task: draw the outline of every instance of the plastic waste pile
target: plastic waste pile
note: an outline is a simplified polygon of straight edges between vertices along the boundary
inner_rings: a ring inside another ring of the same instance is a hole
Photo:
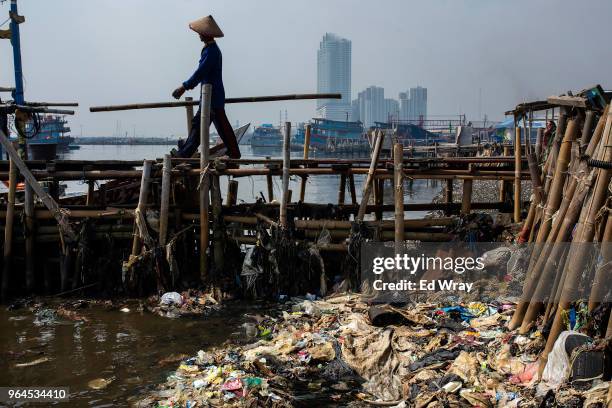
[[[403,307],[366,304],[359,295],[338,295],[321,300],[289,300],[281,314],[245,324],[243,341],[227,343],[218,348],[198,352],[196,356],[182,361],[164,384],[140,401],[140,406],[317,406],[332,404],[355,406],[436,407],[538,407],[569,406],[606,407],[610,382],[603,372],[607,342],[574,332],[565,333],[547,362],[542,380],[538,378],[539,355],[546,341],[539,330],[524,336],[505,328],[516,306],[510,302],[443,305],[422,303]]]
[[[161,297],[157,296],[152,296],[147,299],[147,309],[153,313],[163,317],[173,318],[205,315],[217,308],[218,302],[208,293],[191,289],[181,293],[175,292],[170,292],[164,293]]]

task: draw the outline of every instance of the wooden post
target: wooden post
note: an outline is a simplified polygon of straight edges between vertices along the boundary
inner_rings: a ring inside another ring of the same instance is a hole
[[[510,182],[505,180],[501,180],[503,181],[500,181],[500,188],[499,201],[502,202],[506,202],[510,189],[511,189]],[[503,156],[507,156],[506,157],[510,155],[510,150],[509,146],[503,146]]]
[[[88,187],[86,199],[86,205],[89,206],[95,205],[94,204],[95,182],[95,181],[91,180],[87,182],[88,186]]]
[[[35,284],[35,279],[34,262],[35,258],[34,253],[35,228],[34,221],[34,192],[30,184],[26,184],[25,189],[24,211],[25,215],[25,274],[26,288],[29,294],[33,291]]]
[[[396,252],[398,254],[404,240],[404,185],[403,162],[403,145],[397,142],[394,146],[394,184],[395,220],[395,244]]]
[[[381,130],[377,131],[375,143],[374,148],[372,154],[371,162],[367,177],[364,185],[362,197],[357,217],[357,222],[362,222],[364,218],[367,207],[368,202],[371,194],[372,188],[375,178],[375,174],[384,138],[384,134]]]
[[[350,195],[351,193],[351,202],[353,205],[357,205],[356,188],[355,183],[354,176],[351,172],[348,176]]]
[[[472,195],[473,185],[473,179],[465,179],[463,183],[462,199],[461,214],[466,215],[470,214],[471,210]]]
[[[522,165],[521,154],[521,128],[517,126],[515,129],[515,141],[514,145],[515,165],[514,195],[514,222],[518,224],[521,220],[521,197],[522,193],[521,188],[521,169]]]
[[[309,158],[309,150],[311,135],[311,126],[309,123],[305,128],[305,136],[303,150],[303,159],[306,160]],[[303,202],[305,201],[305,187],[306,189],[307,176],[303,176],[301,181],[300,192],[300,201]]]
[[[171,179],[172,164],[170,155],[165,155],[163,159],[162,176],[160,212],[159,229],[159,246],[166,246],[168,231],[169,207],[170,201]]]
[[[542,142],[543,144],[543,137],[544,129],[540,128],[537,131],[536,137],[535,156],[538,164],[542,159],[542,155],[543,149]]]
[[[289,184],[290,153],[290,146],[291,122],[285,122],[284,136],[283,141],[283,160],[282,183],[282,197],[280,207],[280,224],[281,228],[287,228],[287,208]]]
[[[452,179],[446,179],[446,186],[444,191],[445,195],[445,203],[447,206],[444,211],[445,215],[447,216],[451,215],[452,211],[449,206],[453,203],[453,186],[454,180]]]
[[[218,272],[223,271],[224,267],[224,256],[223,237],[224,231],[222,225],[222,203],[220,181],[218,174],[212,177],[211,201],[213,226],[213,244],[214,262],[215,266],[214,271],[216,272],[214,277],[216,280],[219,276]]]
[[[272,175],[268,174],[269,175],[266,175],[267,186],[268,194],[268,202],[270,202],[274,201],[274,191],[273,180]]]
[[[184,108],[186,108],[187,129],[187,134],[188,136],[191,131],[193,118],[194,118],[194,110],[193,105],[188,105]],[[191,102],[193,101],[193,97],[185,97],[185,102]]]
[[[384,203],[384,189],[385,179],[381,178],[375,178],[374,182],[375,184],[375,203],[377,207],[375,212],[375,216],[376,220],[382,220],[383,216],[383,212],[382,207]]]
[[[343,172],[340,177],[340,183],[338,193],[338,204],[342,206],[345,202],[346,182],[347,176]]]
[[[227,193],[226,206],[231,207],[236,205],[237,203],[237,199],[239,183],[237,180],[229,180],[228,183],[228,189]]]
[[[143,169],[142,173],[140,190],[139,199],[137,206],[137,210],[141,213],[144,219],[146,219],[146,207],[148,198],[151,179],[150,175],[151,175],[152,164],[153,162],[149,160],[145,160],[143,164]],[[132,256],[137,256],[140,254],[142,247],[142,243],[140,235],[138,231],[137,223],[134,224],[135,232],[134,237],[132,245]]]
[[[583,153],[589,143],[592,133],[591,131],[593,126],[595,114],[592,110],[586,112],[582,133],[582,136],[580,142],[580,151]]]
[[[201,282],[205,284],[208,279],[208,265],[207,252],[209,241],[209,197],[210,179],[206,169],[209,164],[209,136],[212,85],[206,84],[201,87],[200,126],[200,168],[201,176],[199,191],[200,189],[200,273]]]
[[[6,301],[9,290],[12,259],[12,251],[14,212],[17,180],[17,168],[13,160],[10,160],[8,201],[5,220],[3,262],[3,269],[1,295],[1,300]]]

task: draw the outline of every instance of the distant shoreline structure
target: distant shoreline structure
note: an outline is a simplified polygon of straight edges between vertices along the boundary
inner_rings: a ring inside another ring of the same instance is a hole
[[[177,145],[178,138],[143,137],[110,137],[100,136],[98,137],[75,137],[73,144],[78,145]]]

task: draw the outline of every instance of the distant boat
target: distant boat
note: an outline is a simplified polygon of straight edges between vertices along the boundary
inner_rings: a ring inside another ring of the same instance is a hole
[[[283,140],[282,135],[280,129],[270,124],[263,124],[262,126],[256,127],[250,140],[251,147],[260,148],[282,148]]]
[[[71,129],[67,126],[67,122],[62,116],[52,115],[44,115],[30,121],[26,125],[26,136],[30,154],[32,160],[54,160],[58,151],[68,150],[70,145],[74,140],[71,136],[67,135]]]
[[[339,150],[343,150],[347,148],[367,147],[367,141],[364,135],[364,130],[362,122],[337,121],[319,118],[315,118],[310,122],[311,128],[310,147],[316,150],[329,151],[331,152]],[[294,138],[294,143],[298,145],[303,146],[305,139],[305,125],[298,128],[296,136]]]

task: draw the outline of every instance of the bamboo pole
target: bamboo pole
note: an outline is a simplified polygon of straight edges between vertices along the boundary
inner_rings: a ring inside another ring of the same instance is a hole
[[[450,178],[449,178],[447,179],[446,180],[446,186],[444,191],[445,195],[444,203],[448,205],[447,206],[444,211],[445,215],[447,216],[451,215],[450,205],[451,206],[453,202],[453,187],[454,179]]]
[[[540,362],[545,363],[549,354],[563,327],[563,315],[575,297],[578,287],[586,256],[584,245],[578,245],[575,252],[571,254],[566,265],[566,275],[554,321],[543,353]],[[592,196],[583,211],[586,211],[585,222],[577,225],[573,242],[578,243],[585,243],[592,242],[595,231],[594,226],[594,221],[596,217],[607,197],[607,192],[612,172],[606,169],[597,169],[597,178]],[[612,114],[608,111],[604,133],[603,157],[605,161],[612,161]]]
[[[88,187],[86,199],[86,205],[89,206],[95,205],[94,204],[95,184],[95,182],[93,181],[88,181]]]
[[[395,222],[395,246],[396,254],[399,254],[404,240],[404,188],[403,165],[403,145],[397,142],[394,146],[393,158],[394,156],[394,174]]]
[[[170,155],[165,155],[163,161],[162,179],[160,205],[159,235],[159,246],[165,246],[167,242],[168,230],[169,207],[170,203],[171,177],[172,164]]]
[[[8,198],[5,220],[3,259],[3,269],[1,294],[1,298],[4,302],[7,298],[10,282],[10,276],[12,268],[12,257],[13,229],[17,176],[17,168],[12,160],[10,160],[10,172]]]
[[[212,87],[209,83],[201,86],[200,127],[200,166],[201,178],[199,191],[200,191],[200,272],[201,283],[205,284],[209,278],[208,273],[208,264],[207,253],[209,242],[209,196],[210,178],[207,172],[209,163],[209,139]]]
[[[146,209],[150,188],[151,179],[150,177],[152,165],[152,161],[146,159],[143,164],[143,169],[141,181],[139,199],[137,207],[137,211],[141,213],[146,220]],[[139,232],[135,223],[135,232],[132,247],[131,255],[135,257],[139,255],[142,249],[142,240]]]
[[[510,190],[510,186],[508,182],[506,181],[500,181],[499,201],[504,203],[507,199],[509,190]],[[503,149],[503,156],[510,156],[510,153],[509,146],[504,146]]]
[[[347,178],[346,174],[341,174],[340,177],[340,182],[338,192],[338,204],[342,206],[345,202],[346,182]]]
[[[540,128],[538,129],[537,130],[536,140],[535,153],[536,161],[537,163],[541,162],[543,149],[542,146],[544,129]]]
[[[288,201],[289,179],[290,157],[290,146],[291,122],[285,122],[283,142],[283,161],[282,184],[282,196],[280,210],[280,228],[287,228],[287,207]]]
[[[383,214],[382,207],[384,203],[384,188],[385,180],[377,177],[374,181],[375,185],[374,194],[375,199],[375,203],[379,209],[375,213],[376,220],[382,220]]]
[[[225,104],[242,103],[270,102],[275,101],[301,100],[320,99],[341,99],[341,94],[331,93],[322,93],[318,94],[303,94],[281,95],[253,97],[226,98]],[[200,105],[200,101],[189,101],[185,101],[152,103],[143,103],[119,105],[103,106],[90,107],[90,112],[103,112],[129,110],[146,109],[163,108],[180,107]]]
[[[473,180],[464,180],[463,184],[462,201],[461,214],[466,215],[470,214],[471,210],[472,195],[473,185]]]
[[[609,274],[612,263],[612,211],[608,211],[608,215],[602,240],[601,241],[601,264],[597,270],[593,280],[592,288],[589,299],[588,308],[589,312],[591,312],[597,308],[603,299],[609,286]]]
[[[224,251],[223,236],[224,232],[222,224],[222,219],[221,215],[222,209],[222,203],[220,181],[219,176],[213,174],[212,179],[211,202],[213,221],[213,246],[215,270],[216,274],[215,279],[219,279],[219,272],[224,271]]]
[[[364,185],[362,197],[357,217],[358,223],[363,221],[375,178],[375,172],[378,162],[384,138],[384,133],[379,130],[376,135],[376,139],[373,151],[372,152],[371,163],[366,180]]]
[[[309,153],[311,134],[311,125],[307,124],[305,128],[305,136],[303,150],[303,159],[307,161],[309,157]],[[305,193],[307,178],[307,176],[303,176],[301,181],[300,190],[300,201],[303,202],[305,201]]]
[[[354,175],[351,173],[349,173],[348,176],[349,185],[349,189],[351,197],[351,203],[354,205],[358,204],[357,203],[356,188],[355,184]]]
[[[226,206],[228,207],[232,207],[236,205],[237,203],[237,198],[238,192],[239,182],[235,180],[229,180],[228,183],[228,189],[227,193]]]
[[[190,104],[194,101],[192,97],[185,97],[185,102],[186,102],[191,103],[184,108],[186,108],[186,117],[187,131],[187,135],[189,135],[191,131],[192,127],[192,124],[194,116],[194,104]]]
[[[25,189],[24,211],[25,215],[25,274],[26,288],[29,294],[34,290],[35,284],[35,279],[34,262],[35,258],[34,253],[35,226],[34,221],[34,192],[32,188],[29,184],[26,184]]]
[[[533,305],[528,318],[525,319],[525,314],[530,306],[530,300],[539,283],[543,281],[540,274],[545,263],[548,259],[549,252],[553,248],[549,245],[542,246],[542,243],[549,242],[553,242],[556,237],[552,236],[548,239],[552,224],[552,218],[554,214],[560,207],[563,190],[562,187],[564,182],[569,160],[571,144],[576,138],[577,122],[572,120],[567,127],[564,137],[559,150],[558,159],[559,162],[555,169],[555,173],[552,183],[549,184],[551,189],[547,199],[546,205],[535,242],[536,244],[529,267],[523,291],[522,297],[509,324],[511,330],[523,325],[523,330],[531,323],[533,316],[537,314],[541,305],[537,304]],[[572,182],[570,188],[575,188],[576,184]],[[552,156],[549,156],[549,160],[552,160]],[[565,222],[571,222],[570,218]],[[535,263],[533,267],[531,263]]]
[[[595,112],[589,109],[586,113],[582,132],[582,136],[580,140],[580,151],[584,151],[589,143],[592,133],[591,131],[592,129],[595,117]]]
[[[517,126],[515,129],[515,142],[514,146],[515,166],[514,194],[514,222],[518,224],[521,220],[521,197],[522,193],[521,188],[521,168],[522,164],[521,157],[521,128]]]

